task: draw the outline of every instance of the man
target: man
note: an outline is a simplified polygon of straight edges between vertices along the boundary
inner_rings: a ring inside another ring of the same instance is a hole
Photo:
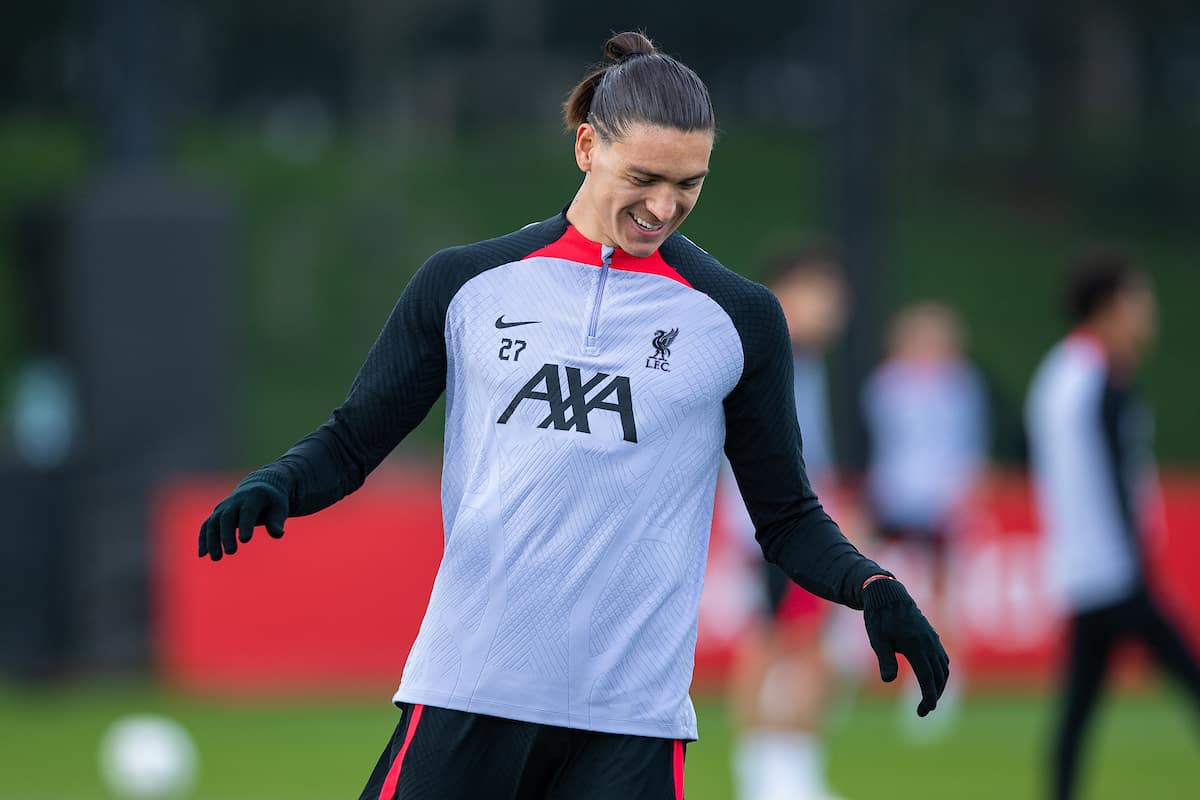
[[[657,51],[642,34],[622,33],[606,43],[610,63],[581,80],[564,106],[584,182],[565,212],[497,239],[439,252],[425,264],[405,290],[344,401],[328,422],[275,462],[249,475],[202,526],[199,553],[217,560],[248,540],[256,523],[281,536],[285,516],[313,513],[353,491],[446,391],[446,429],[442,489],[445,549],[430,601],[394,699],[404,714],[363,793],[362,798],[682,798],[684,743],[696,738],[694,710],[686,694],[692,673],[698,605],[720,453],[724,446],[750,507],[764,552],[798,582],[819,595],[863,610],[885,679],[895,678],[895,652],[905,653],[925,691],[918,714],[935,708],[949,665],[935,633],[900,583],[850,545],[822,510],[805,477],[790,390],[790,360],[785,321],[770,292],[735,275],[676,231],[695,204],[708,169],[715,123],[706,87],[691,69]]]
[[[1037,370],[1027,398],[1027,416],[1036,493],[1049,553],[1049,574],[1055,591],[1070,615],[1067,665],[1064,678],[1064,698],[1054,751],[1052,792],[1058,800],[1075,797],[1081,741],[1104,681],[1109,658],[1119,641],[1132,637],[1143,642],[1161,666],[1185,686],[1200,713],[1200,667],[1151,593],[1144,549],[1145,498],[1150,477],[1149,421],[1134,388],[1135,374],[1155,333],[1155,300],[1149,280],[1120,255],[1102,254],[1082,258],[1070,276],[1067,295],[1073,331],[1051,350]]]
[[[952,603],[948,590],[957,538],[968,502],[987,464],[989,417],[984,380],[966,355],[964,326],[956,313],[942,303],[924,300],[902,308],[890,325],[885,358],[868,377],[862,389],[862,410],[871,443],[865,490],[881,549],[890,562],[903,564],[909,585],[940,630],[949,653],[957,646]],[[953,687],[942,700],[939,725],[916,727],[906,709],[911,698],[901,695],[900,728],[914,738],[926,741],[947,733],[957,711],[965,684],[961,667]]]

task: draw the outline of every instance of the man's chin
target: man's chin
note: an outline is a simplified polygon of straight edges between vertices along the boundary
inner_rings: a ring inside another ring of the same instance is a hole
[[[653,240],[645,241],[628,241],[621,244],[620,249],[632,256],[643,258],[651,256],[657,251],[665,239],[665,237],[660,237]]]

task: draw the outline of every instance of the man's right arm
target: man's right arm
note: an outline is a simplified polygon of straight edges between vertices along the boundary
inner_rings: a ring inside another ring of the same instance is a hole
[[[317,430],[302,439],[277,460],[246,478],[267,482],[287,492],[291,517],[315,513],[361,487],[367,476],[426,415],[446,386],[445,313],[449,300],[442,261],[446,256],[437,254],[420,269],[403,292],[353,382],[345,400]]]
[[[356,377],[345,400],[318,429],[301,439],[279,459],[249,474],[202,525],[199,553],[219,560],[221,552],[236,553],[235,529],[241,529],[241,541],[248,541],[254,525],[266,524],[272,535],[282,535],[282,519],[317,512],[361,487],[367,476],[426,415],[446,386],[445,314],[453,289],[452,251],[443,251],[427,261],[406,287]]]

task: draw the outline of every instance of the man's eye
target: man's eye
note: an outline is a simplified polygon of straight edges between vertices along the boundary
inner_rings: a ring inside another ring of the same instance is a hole
[[[687,190],[691,190],[696,188],[700,185],[700,181],[687,181],[680,184],[681,188]]]
[[[630,179],[633,184],[637,186],[647,186],[654,182],[652,180],[635,176],[631,176]]]

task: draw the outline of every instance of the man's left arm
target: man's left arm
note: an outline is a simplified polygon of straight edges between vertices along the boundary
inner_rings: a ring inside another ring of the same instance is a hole
[[[917,712],[923,716],[936,705],[948,676],[948,659],[936,633],[902,585],[890,573],[859,552],[822,508],[806,474],[792,386],[792,358],[786,322],[777,300],[764,288],[761,297],[741,306],[743,318],[735,322],[743,339],[744,365],[741,380],[725,400],[726,452],[766,559],[782,568],[799,586],[825,599],[862,610],[870,642],[878,657],[882,680],[894,680],[897,672],[895,653],[903,653],[915,671],[924,695]]]

